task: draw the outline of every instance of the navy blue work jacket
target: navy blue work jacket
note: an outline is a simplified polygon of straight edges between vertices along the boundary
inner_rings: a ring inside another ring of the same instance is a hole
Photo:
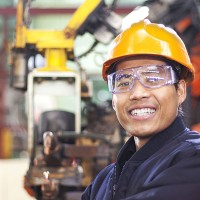
[[[183,121],[180,117],[177,117],[170,127],[154,136],[140,149],[136,152],[135,147],[134,139],[132,136],[121,149],[117,159],[116,163],[110,165],[101,171],[90,186],[88,186],[82,196],[81,200],[200,200],[200,134],[189,130],[185,125]]]

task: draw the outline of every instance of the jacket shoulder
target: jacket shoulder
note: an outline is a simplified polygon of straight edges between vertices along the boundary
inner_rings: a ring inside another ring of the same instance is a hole
[[[92,183],[88,186],[82,195],[82,196],[81,200],[95,199],[97,194],[98,193],[100,192],[100,188],[102,189],[101,187],[106,187],[106,184],[102,184],[105,182],[107,183],[109,178],[111,177],[109,176],[112,176],[114,169],[115,164],[113,164],[115,163],[111,164],[106,167],[102,170],[100,172],[96,177]],[[104,188],[103,191],[107,190]]]

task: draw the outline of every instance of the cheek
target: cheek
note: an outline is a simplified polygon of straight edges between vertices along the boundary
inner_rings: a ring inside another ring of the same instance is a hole
[[[163,117],[167,118],[169,117],[176,116],[177,114],[179,103],[179,98],[177,93],[175,89],[166,87],[166,90],[163,90],[163,92],[156,93],[160,95],[156,97],[159,104],[160,108],[162,112]]]
[[[119,117],[120,113],[121,115],[123,111],[122,111],[127,102],[127,97],[124,96],[124,95],[116,94],[118,95],[113,95],[112,100],[112,105],[114,110],[115,110],[117,117]]]
[[[118,98],[113,98],[112,101],[112,106],[114,110],[116,113],[117,116],[119,114],[117,114],[120,108],[120,102],[116,99]]]

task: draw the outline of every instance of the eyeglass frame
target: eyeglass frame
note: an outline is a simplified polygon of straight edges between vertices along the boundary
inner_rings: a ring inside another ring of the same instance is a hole
[[[173,66],[166,64],[168,65],[150,65],[144,66],[132,67],[118,70],[112,73],[107,75],[108,88],[110,92],[114,93],[112,94],[124,93],[129,91],[133,89],[135,81],[136,80],[138,80],[142,86],[143,85],[146,88],[159,88],[167,85],[171,85],[176,83],[180,80],[179,79],[176,72],[173,68]],[[169,74],[171,79],[166,81],[164,84],[157,86],[147,86],[143,83],[142,82],[140,78],[137,73],[139,70],[140,69],[149,67],[153,67],[155,66],[161,68],[161,67],[164,68],[165,72]],[[114,91],[113,84],[112,85],[113,80],[113,76],[116,74],[120,74],[120,72],[126,71],[129,70],[133,72],[132,75],[133,79],[130,85],[127,90],[121,91]]]

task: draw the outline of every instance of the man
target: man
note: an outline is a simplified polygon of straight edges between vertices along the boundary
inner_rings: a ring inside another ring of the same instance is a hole
[[[130,138],[122,148],[115,163],[102,170],[92,183],[85,191],[82,196],[82,200],[200,200],[200,134],[190,131],[185,125],[182,119],[181,105],[186,98],[186,86],[190,84],[194,77],[194,70],[189,58],[187,51],[182,41],[174,31],[162,25],[152,23],[146,20],[134,24],[118,36],[112,44],[108,59],[103,66],[103,78],[108,81],[109,90],[113,93],[112,101],[114,110],[120,123],[130,136]]]

